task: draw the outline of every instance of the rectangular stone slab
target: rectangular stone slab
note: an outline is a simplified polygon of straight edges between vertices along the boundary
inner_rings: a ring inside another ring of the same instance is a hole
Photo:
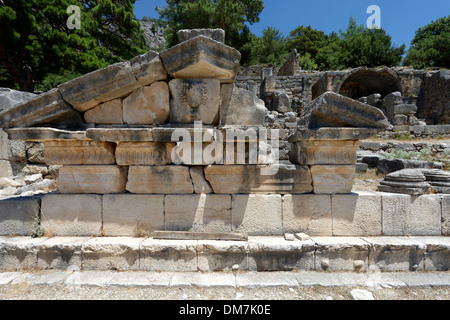
[[[92,165],[96,164],[100,165],[115,164],[115,144],[107,142],[102,142],[83,140],[67,140],[65,141],[44,141],[44,148],[45,152],[44,157],[44,162],[49,165]]]
[[[175,194],[179,193],[184,194],[192,194],[194,190],[193,184],[189,172],[189,167],[181,166],[132,166],[129,168],[128,181],[126,185],[126,190],[132,193],[141,194]]]
[[[306,166],[281,164],[277,172],[269,175],[263,175],[264,171],[268,169],[268,166],[258,165],[213,165],[205,167],[205,177],[210,183],[215,193],[224,194],[236,194],[243,193],[247,194],[254,193],[276,193],[285,194],[292,193],[296,194],[309,193],[313,190],[310,169]]]
[[[289,156],[292,163],[300,164],[304,165],[331,164],[347,165],[348,164],[356,164],[356,151],[359,149],[360,143],[359,141],[345,140],[303,140],[292,144],[291,150]]]
[[[101,194],[108,194],[121,193],[125,192],[125,188],[127,180],[128,167],[109,165],[79,165],[77,166],[62,166],[59,172],[58,185],[60,193]]]
[[[70,123],[73,125],[80,125],[82,121],[81,116],[78,112],[73,109],[71,105],[64,101],[60,93],[57,89],[52,89],[52,90],[37,96],[25,103],[4,111],[0,113],[0,127],[10,128],[15,127],[29,127],[34,125]]]
[[[313,182],[314,190],[315,194],[342,194],[350,193],[352,189],[354,181],[354,177],[356,172],[356,165],[312,165],[310,168]]]
[[[210,240],[233,241],[248,241],[248,234],[230,233],[226,233],[204,232],[196,232],[174,231],[158,231],[160,230],[156,231],[153,237],[155,239],[183,240]]]
[[[71,104],[76,110],[84,112],[104,102],[118,98],[124,97],[142,85],[137,80],[132,70],[130,62],[122,62],[114,64],[102,69],[97,70],[58,86],[64,100]]]
[[[171,153],[176,143],[141,142],[119,142],[116,149],[116,160],[118,165],[161,165],[172,164]]]

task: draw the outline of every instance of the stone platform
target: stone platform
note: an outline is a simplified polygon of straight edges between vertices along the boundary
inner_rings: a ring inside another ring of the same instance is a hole
[[[0,237],[0,271],[39,270],[61,270],[96,271],[113,270],[117,271],[180,272],[252,271],[263,272],[270,271],[365,272],[369,271],[388,272],[404,272],[447,271],[450,267],[450,238],[446,237],[312,237],[306,240],[287,240],[283,237],[250,237],[244,241],[195,240],[183,241],[148,238],[116,237],[45,237],[41,238],[21,237]]]

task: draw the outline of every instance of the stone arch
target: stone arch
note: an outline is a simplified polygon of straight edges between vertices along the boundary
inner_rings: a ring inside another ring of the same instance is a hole
[[[371,69],[362,67],[353,70],[343,78],[341,84],[336,88],[336,92],[340,94],[351,98],[356,99],[376,93],[381,94],[382,99],[388,94],[397,91],[403,93],[401,85],[395,72],[387,68],[381,69]]]

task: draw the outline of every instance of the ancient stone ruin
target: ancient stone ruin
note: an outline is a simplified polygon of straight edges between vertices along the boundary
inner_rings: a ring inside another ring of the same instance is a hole
[[[269,90],[271,78],[266,76],[260,90],[267,94],[267,100],[235,83],[241,55],[238,51],[224,44],[225,35],[223,30],[180,30],[179,44],[160,53],[150,51],[129,61],[115,64],[80,77],[0,113],[0,124],[12,140],[43,143],[45,153],[44,164],[60,166],[56,192],[44,195],[40,201],[40,224],[48,235],[67,236],[130,236],[153,235],[159,230],[206,232],[217,234],[279,235],[302,232],[314,235],[374,235],[389,234],[389,225],[382,225],[382,214],[391,214],[388,200],[381,208],[382,194],[352,194],[359,142],[392,127],[390,117],[400,120],[398,109],[405,110],[405,103],[391,104],[393,110],[386,118],[381,109],[368,103],[327,90],[304,106],[300,117],[293,122],[293,135],[281,137],[278,129],[267,127],[269,108],[285,113],[292,111],[290,104],[283,104],[284,94]],[[280,143],[284,138],[290,146],[287,158],[280,158]],[[441,234],[441,222],[434,221],[425,234]]]

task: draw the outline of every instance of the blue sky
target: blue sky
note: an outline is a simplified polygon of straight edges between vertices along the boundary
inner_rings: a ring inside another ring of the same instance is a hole
[[[350,16],[354,16],[359,24],[365,24],[371,14],[366,13],[369,5],[376,5],[380,7],[381,13],[381,26],[392,38],[393,43],[398,46],[404,43],[408,49],[417,29],[424,26],[441,17],[450,15],[450,0],[320,0],[264,0],[264,9],[260,16],[260,22],[249,27],[255,35],[261,35],[261,31],[269,26],[274,27],[281,31],[284,36],[288,36],[290,31],[301,25],[311,26],[315,29],[321,30],[328,34],[333,31],[346,30]],[[145,16],[158,18],[155,6],[162,7],[166,4],[166,0],[137,0],[135,4],[135,16],[140,19]]]

